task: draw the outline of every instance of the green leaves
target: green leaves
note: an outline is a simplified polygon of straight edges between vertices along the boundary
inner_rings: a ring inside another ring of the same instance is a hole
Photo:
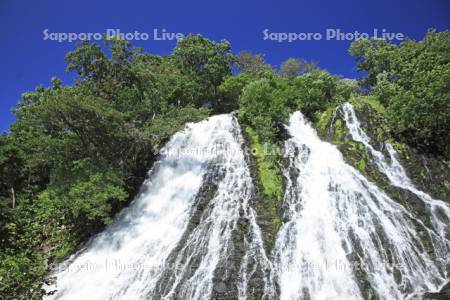
[[[421,42],[409,40],[397,46],[381,41],[358,41],[352,44],[349,52],[356,57],[358,64],[358,69],[368,73],[363,82],[386,107],[391,125],[398,137],[423,151],[443,154],[448,158],[450,154],[450,103],[450,31],[438,32],[430,31]]]
[[[245,73],[240,74],[235,76],[230,76],[226,78],[218,88],[219,97],[215,106],[217,112],[225,112],[232,111],[238,109],[239,105],[239,98],[245,86],[252,81],[256,80],[249,75]]]
[[[43,293],[38,289],[47,271],[46,260],[53,262],[66,256],[79,244],[111,222],[114,215],[135,195],[154,159],[158,149],[172,134],[183,128],[186,122],[198,121],[208,116],[211,111],[200,107],[205,97],[213,97],[224,77],[229,75],[229,46],[226,42],[218,44],[203,38],[195,38],[182,43],[177,49],[178,56],[164,57],[142,53],[121,40],[108,43],[109,53],[104,52],[101,47],[84,43],[67,55],[68,70],[78,72],[78,81],[71,87],[64,86],[58,78],[52,78],[50,88],[38,87],[35,92],[25,93],[15,112],[18,121],[11,126],[11,134],[0,136],[0,232],[1,248],[0,277],[9,272],[1,279],[6,293],[25,298],[37,298]],[[15,189],[18,207],[11,209],[11,188]],[[196,65],[188,65],[192,60]]]
[[[309,62],[303,59],[289,58],[281,64],[280,70],[279,72],[280,76],[285,77],[289,79],[292,79],[296,77],[313,71],[318,69],[315,63],[313,62]]]
[[[231,47],[228,41],[224,40],[219,43],[211,41],[199,35],[189,35],[178,42],[172,56],[177,65],[179,65],[182,73],[188,75],[193,81],[199,85],[198,96],[195,104],[200,104],[204,101],[215,99],[216,93],[216,88],[221,84],[225,77],[231,75],[231,65],[233,62],[233,57],[231,53]]]
[[[303,76],[296,77],[293,82],[297,96],[298,94],[297,106],[303,113],[311,119],[313,119],[315,112],[324,110],[328,104],[335,100],[336,92],[336,78],[324,71],[314,71]]]
[[[255,77],[263,77],[267,73],[273,73],[274,71],[271,65],[265,62],[265,56],[262,54],[253,54],[247,51],[241,51],[236,55],[235,60],[235,65],[238,71],[245,74]]]
[[[282,84],[276,79],[268,79],[264,78],[250,83],[245,87],[240,98],[239,103],[240,107],[238,113],[239,117],[244,123],[249,125],[256,130],[263,141],[268,140],[274,140],[275,136],[279,133],[278,127],[287,119],[289,111],[286,105],[288,99],[283,94],[284,90],[281,86]]]
[[[90,176],[78,179],[70,186],[65,197],[65,201],[69,204],[71,215],[76,223],[80,222],[82,220],[94,224],[100,221],[104,224],[108,224],[112,221],[111,216],[112,205],[114,202],[127,200],[126,199],[128,195],[121,186],[116,177],[112,172],[100,173],[97,172],[90,175]]]

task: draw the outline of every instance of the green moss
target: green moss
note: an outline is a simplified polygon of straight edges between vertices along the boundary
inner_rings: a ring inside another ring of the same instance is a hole
[[[349,141],[347,142],[350,146],[349,150],[347,153],[352,156],[353,162],[354,160],[354,165],[361,171],[362,171],[364,174],[367,166],[368,157],[365,148],[365,147],[362,143],[353,141]]]
[[[245,130],[250,140],[250,146],[252,151],[255,156],[258,167],[259,179],[262,186],[265,195],[276,198],[277,200],[281,200],[284,194],[283,187],[283,181],[281,172],[277,164],[277,157],[274,155],[269,155],[265,150],[263,144],[260,143],[259,138],[256,132],[250,127],[246,127]]]
[[[383,114],[384,115],[386,114],[386,110],[385,108],[379,101],[376,97],[372,96],[357,96],[359,97],[355,97],[351,98],[349,102],[357,108],[361,108],[363,104],[368,104],[375,110],[379,113]]]
[[[450,160],[446,161],[444,159],[443,163],[450,169]]]
[[[357,168],[361,171],[365,171],[366,166],[366,162],[364,158],[360,159],[356,164]]]
[[[386,132],[384,128],[380,127],[376,127],[374,131],[375,131],[374,133],[376,137],[376,138],[378,141],[383,140],[385,133]]]
[[[444,180],[444,185],[446,188],[446,189],[450,191],[450,182],[446,180]]]
[[[273,218],[272,220],[272,224],[273,228],[277,229],[276,230],[275,235],[276,233],[281,226],[282,225],[281,220],[280,218]]]
[[[257,180],[255,184],[257,188],[256,198],[254,204],[257,213],[259,226],[261,227],[264,246],[268,254],[272,249],[275,242],[277,233],[282,224],[281,215],[280,213],[282,200],[284,195],[284,178],[280,169],[280,163],[281,159],[280,154],[276,151],[271,151],[271,149],[275,149],[275,145],[268,143],[262,144],[260,137],[254,129],[247,126],[244,131],[252,154],[249,158],[250,160],[250,167],[252,174]]]
[[[330,107],[326,109],[327,110],[321,112],[319,111],[315,114],[315,118],[313,118],[317,121],[315,123],[316,129],[319,133],[319,135],[325,135],[331,121],[334,109],[335,109],[334,106],[330,106]]]
[[[336,144],[342,143],[346,138],[347,134],[347,129],[345,125],[341,119],[337,119],[334,124],[333,126],[334,132],[333,142]]]
[[[404,144],[397,141],[395,141],[392,139],[391,139],[388,141],[391,145],[396,151],[397,153],[401,154],[404,158],[405,159],[409,160],[408,152],[408,148],[407,145]]]

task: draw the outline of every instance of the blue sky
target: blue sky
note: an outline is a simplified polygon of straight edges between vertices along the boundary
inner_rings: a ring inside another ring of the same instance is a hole
[[[450,29],[450,0],[408,0],[394,1],[390,0],[366,1],[357,0],[319,1],[280,0],[276,1],[255,0],[199,1],[163,1],[159,0],[145,1],[74,1],[45,1],[0,0],[0,83],[0,132],[5,131],[14,120],[11,110],[15,105],[23,92],[34,90],[39,83],[47,86],[52,76],[60,77],[66,85],[72,83],[73,75],[65,73],[66,66],[64,58],[66,52],[74,49],[75,43],[44,40],[44,30],[51,32],[104,32],[109,28],[117,28],[124,32],[150,33],[149,41],[132,42],[151,53],[168,54],[175,47],[175,41],[153,41],[153,30],[185,33],[198,33],[215,40],[227,39],[231,42],[234,53],[244,50],[265,54],[268,62],[276,66],[289,57],[298,57],[318,61],[320,66],[335,74],[356,78],[353,59],[346,53],[351,41],[325,40],[325,29],[339,29],[345,33],[355,31],[371,33],[376,29],[402,33],[413,39],[421,39],[429,28],[435,28],[440,31]],[[264,40],[264,29],[273,32],[320,33],[324,36],[321,40],[284,42]]]

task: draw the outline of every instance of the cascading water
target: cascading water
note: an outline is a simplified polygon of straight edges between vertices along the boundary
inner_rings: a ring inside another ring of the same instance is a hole
[[[144,185],[144,190],[130,206],[122,211],[111,226],[91,240],[85,248],[57,268],[55,285],[46,289],[57,291],[46,299],[206,299],[210,298],[214,273],[218,265],[225,262],[232,246],[231,237],[241,210],[250,220],[253,227],[252,232],[258,232],[248,202],[252,189],[251,177],[241,148],[243,142],[237,122],[233,115],[220,115],[196,124],[190,124],[185,131],[175,134],[162,151],[165,155],[156,163]],[[204,204],[207,207],[200,211],[200,221],[193,225],[191,219],[196,210],[199,211],[197,195],[201,189],[204,180],[211,177],[216,188]],[[240,289],[240,294],[245,298],[246,288],[244,284]],[[247,277],[245,267],[241,267],[243,277]]]
[[[233,263],[234,247],[232,239],[240,217],[249,221],[249,231],[245,235],[245,252],[240,269],[239,287],[235,281],[232,288],[238,288],[239,297],[246,299],[247,295],[247,287],[245,283],[253,274],[247,269],[249,257],[257,262],[251,265],[256,268],[261,264],[267,264],[268,260],[264,253],[258,250],[263,249],[259,228],[256,223],[253,209],[248,205],[253,191],[253,184],[244,154],[241,148],[244,142],[237,121],[233,119],[233,139],[229,139],[226,143],[226,149],[222,149],[210,164],[209,176],[204,184],[209,188],[215,186],[214,197],[203,207],[195,227],[187,232],[174,256],[170,260],[178,269],[173,271],[168,267],[160,283],[160,289],[150,294],[151,298],[176,299],[211,299],[214,277],[227,277],[224,273],[235,272],[230,265]],[[235,298],[236,293],[222,290],[223,294],[218,298],[225,297]],[[267,284],[268,294],[272,289]],[[222,271],[217,271],[219,266]]]
[[[406,172],[400,163],[397,158],[397,154],[393,147],[386,141],[384,145],[389,156],[389,160],[386,159],[382,152],[375,149],[371,144],[371,140],[361,127],[353,107],[349,102],[342,105],[343,117],[350,134],[353,140],[363,143],[367,151],[369,152],[378,168],[389,180],[392,185],[410,191],[425,203],[427,215],[433,225],[433,230],[427,230],[432,240],[436,257],[443,267],[447,265],[450,270],[450,241],[448,238],[450,235],[450,207],[442,201],[434,199],[429,195],[424,192],[417,189],[411,181]]]
[[[244,142],[236,119],[232,114],[216,116],[202,122],[188,125],[186,130],[174,135],[162,151],[163,155],[151,170],[139,196],[117,216],[115,222],[95,237],[81,250],[59,266],[53,274],[56,278],[55,284],[47,287],[48,291],[57,290],[46,299],[254,299],[398,299],[411,298],[426,291],[437,289],[447,276],[449,241],[446,237],[450,216],[448,206],[414,187],[397,159],[393,148],[386,144],[389,159],[370,145],[370,140],[362,130],[351,106],[343,105],[342,112],[352,138],[364,144],[378,167],[393,185],[411,192],[427,205],[431,222],[422,222],[414,213],[398,203],[354,168],[347,164],[336,147],[320,139],[301,113],[292,114],[288,128],[291,138],[285,142],[288,164],[285,169],[286,187],[284,202],[284,224],[280,230],[271,257],[266,256],[255,210],[252,206],[254,189],[243,149]],[[428,236],[425,242],[421,232]],[[427,241],[431,241],[432,249],[428,247]]]
[[[400,299],[434,289],[445,280],[442,268],[432,257],[437,253],[428,253],[424,244],[419,237],[418,230],[432,231],[428,227],[402,206],[391,199],[388,195],[346,163],[336,147],[320,140],[315,131],[300,112],[292,114],[288,128],[291,137],[286,143],[289,165],[286,170],[287,186],[285,197],[285,222],[280,230],[273,253],[276,277],[281,292],[280,299],[360,299],[365,298]]]

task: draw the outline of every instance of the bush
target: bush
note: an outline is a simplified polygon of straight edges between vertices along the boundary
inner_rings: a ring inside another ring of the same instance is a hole
[[[297,108],[303,112],[307,117],[313,120],[316,112],[325,110],[328,104],[335,100],[336,92],[336,78],[324,71],[314,71],[308,74],[294,78],[293,83],[298,98],[297,103]]]
[[[265,78],[252,82],[245,87],[239,100],[239,109],[238,114],[243,123],[251,126],[257,133],[260,137],[262,141],[273,141],[279,132],[279,128],[287,119],[289,112],[287,105],[287,98],[286,91],[280,81],[274,78],[270,79]]]

